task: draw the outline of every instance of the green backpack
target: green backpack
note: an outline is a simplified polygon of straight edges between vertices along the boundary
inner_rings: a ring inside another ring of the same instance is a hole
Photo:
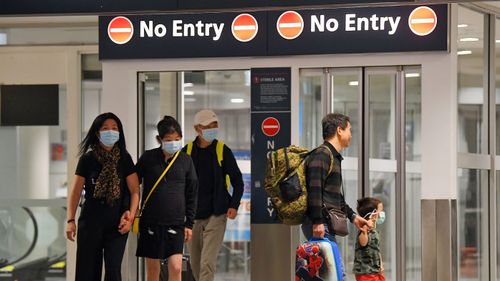
[[[297,225],[302,223],[307,209],[307,192],[305,170],[306,172],[306,158],[315,150],[309,151],[308,149],[292,145],[287,147],[272,151],[268,154],[267,161],[266,174],[264,182],[265,189],[269,197],[278,216],[283,223],[289,225]],[[333,157],[330,157],[331,161],[328,175],[332,172],[333,166]]]

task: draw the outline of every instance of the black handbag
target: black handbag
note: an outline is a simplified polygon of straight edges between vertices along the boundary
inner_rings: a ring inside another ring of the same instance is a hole
[[[348,224],[348,220],[346,214],[341,210],[337,208],[326,209],[326,205],[325,207],[327,222],[327,224],[330,231],[333,231],[333,234],[340,236],[347,236],[349,233]]]
[[[333,234],[340,236],[346,236],[349,234],[348,221],[346,214],[342,209],[346,209],[344,208],[339,209],[335,207],[329,208],[323,203],[323,207],[326,217],[327,221],[327,225],[330,231],[333,231]],[[345,204],[343,182],[341,185],[342,195],[341,193],[342,199],[342,203],[345,208]]]

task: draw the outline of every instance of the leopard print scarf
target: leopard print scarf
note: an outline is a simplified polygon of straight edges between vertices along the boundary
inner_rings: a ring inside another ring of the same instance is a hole
[[[107,151],[99,145],[95,145],[92,149],[97,160],[102,165],[102,169],[97,179],[95,187],[93,196],[97,199],[105,199],[108,205],[113,206],[117,200],[121,197],[120,183],[120,179],[118,175],[117,167],[120,159],[120,149],[115,145],[111,151]]]

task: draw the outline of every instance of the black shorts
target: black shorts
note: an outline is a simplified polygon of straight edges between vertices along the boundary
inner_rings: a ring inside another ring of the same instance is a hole
[[[184,245],[184,226],[149,225],[141,226],[139,232],[136,256],[157,259],[166,259],[175,254],[182,254]]]

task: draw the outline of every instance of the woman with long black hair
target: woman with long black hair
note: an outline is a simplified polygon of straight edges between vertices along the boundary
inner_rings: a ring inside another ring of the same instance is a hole
[[[69,240],[74,241],[77,232],[76,281],[96,281],[101,280],[102,270],[102,262],[104,257],[105,275],[105,281],[121,281],[121,264],[127,239],[139,201],[139,184],[133,161],[126,149],[122,123],[114,113],[103,113],[96,117],[86,136],[80,144],[79,160],[75,174],[75,178],[68,202],[66,235]],[[76,210],[83,189],[85,193],[85,198],[78,221],[78,233],[75,221]]]

